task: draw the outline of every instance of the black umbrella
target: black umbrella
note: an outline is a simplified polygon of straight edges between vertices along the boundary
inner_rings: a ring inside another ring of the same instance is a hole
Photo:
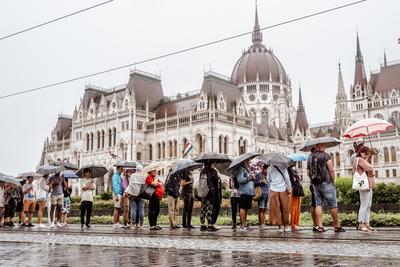
[[[204,163],[210,162],[213,163],[219,163],[230,162],[231,160],[227,155],[219,153],[205,153],[200,156],[194,159],[195,162]]]
[[[118,167],[131,168],[136,168],[137,165],[136,162],[132,162],[121,160],[122,161],[118,161],[115,165],[114,163],[114,167]]]
[[[343,142],[333,137],[327,136],[323,137],[308,140],[299,150],[304,152],[309,151],[318,144],[323,144],[328,148],[336,146]]]
[[[43,175],[55,173],[59,173],[66,170],[67,169],[63,166],[45,165],[43,165],[38,167],[36,172]]]
[[[53,160],[50,164],[50,165],[57,166],[64,166],[66,170],[70,170],[77,171],[79,169],[78,165],[68,162],[54,161]]]
[[[278,167],[287,168],[294,165],[295,163],[288,157],[281,154],[275,153],[266,153],[268,154],[263,154],[258,157],[258,161],[259,160],[263,163],[269,165],[277,166]]]
[[[96,178],[103,177],[108,171],[104,166],[96,165],[87,165],[82,167],[81,167],[76,174],[77,175],[80,177],[83,177],[85,168],[86,169],[89,169],[91,172],[91,177],[89,178]]]
[[[232,168],[236,167],[244,161],[247,160],[252,159],[260,155],[260,153],[250,152],[241,155],[232,161],[228,168],[228,169],[232,169]]]
[[[176,175],[190,168],[196,169],[201,168],[204,166],[202,163],[200,163],[190,160],[187,161],[179,164],[177,166],[170,175]]]

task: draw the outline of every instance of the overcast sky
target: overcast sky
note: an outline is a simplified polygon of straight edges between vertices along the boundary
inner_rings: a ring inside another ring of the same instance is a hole
[[[21,91],[105,69],[122,65],[251,30],[254,23],[254,0],[205,0],[199,1],[179,0],[148,0],[144,1],[116,0],[109,4],[26,33],[0,41],[0,95]],[[273,48],[275,55],[279,58],[292,81],[294,100],[297,106],[297,90],[300,83],[308,118],[311,123],[319,123],[333,120],[337,83],[338,60],[341,61],[346,91],[348,92],[354,73],[354,62],[357,28],[359,34],[367,72],[378,68],[383,59],[383,50],[387,49],[388,61],[400,59],[400,45],[396,42],[400,35],[400,0],[369,0],[364,3],[328,14],[265,31],[263,35],[265,46]],[[0,157],[0,172],[11,174],[34,170],[40,158],[43,143],[55,125],[59,113],[71,114],[83,95],[85,84],[93,84],[108,88],[128,82],[129,68],[111,73],[36,92],[0,100],[0,142],[2,150]],[[251,36],[246,36],[220,44],[141,65],[136,68],[153,73],[161,73],[164,92],[168,95],[200,89],[204,70],[209,69],[230,76],[234,65],[244,49],[248,48],[251,43]],[[43,22],[101,2],[85,0],[63,1],[38,0],[34,1],[9,1],[2,1],[0,12],[0,37]],[[351,0],[333,0],[329,1],[313,0],[258,0],[261,28],[270,25],[318,11],[351,2]]]

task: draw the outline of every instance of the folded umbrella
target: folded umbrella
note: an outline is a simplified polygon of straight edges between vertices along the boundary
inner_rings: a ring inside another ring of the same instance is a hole
[[[216,153],[205,153],[194,159],[194,161],[201,163],[211,162],[212,163],[219,163],[230,162],[231,160],[226,154]]]
[[[229,170],[236,167],[242,163],[243,161],[255,158],[262,154],[258,153],[252,152],[249,152],[241,155],[232,161],[228,168]]]
[[[83,178],[84,172],[85,169],[89,169],[91,171],[91,175],[90,178],[96,178],[103,177],[108,171],[104,166],[98,165],[88,165],[81,167],[76,174],[78,176]]]
[[[308,155],[299,153],[294,153],[288,156],[291,160],[295,162],[306,161],[308,160]]]
[[[49,174],[55,173],[59,173],[66,170],[67,169],[63,166],[46,165],[42,165],[37,168],[37,173],[44,175]]]
[[[278,167],[287,168],[294,165],[295,163],[288,157],[281,154],[275,153],[266,153],[268,154],[263,154],[258,157],[258,160],[265,164],[270,165],[276,166]]]
[[[18,186],[22,185],[20,184],[21,180],[16,178],[17,177],[10,176],[12,175],[8,175],[1,173],[0,174],[0,181],[6,182],[7,183],[11,183],[16,185],[20,185]]]
[[[318,144],[324,144],[327,148],[334,147],[342,143],[341,141],[333,137],[327,136],[323,137],[308,140],[299,150],[302,151],[306,152],[309,151]]]

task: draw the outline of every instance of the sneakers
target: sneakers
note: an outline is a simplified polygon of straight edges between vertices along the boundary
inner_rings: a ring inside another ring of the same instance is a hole
[[[42,224],[38,224],[37,227],[40,228],[47,228],[47,226],[41,223]]]
[[[29,226],[25,223],[23,223],[19,225],[21,226],[19,227],[25,227]]]
[[[270,230],[270,228],[268,226],[264,225],[260,225],[259,228],[261,230]]]
[[[163,229],[159,226],[154,226],[150,227],[150,230],[157,231]]]
[[[278,231],[278,233],[283,233],[284,231],[284,229],[283,228],[279,228]]]
[[[283,227],[285,228],[283,229],[285,233],[291,232],[291,228],[287,227]]]
[[[210,232],[215,232],[221,230],[219,229],[214,226],[209,226],[207,230]]]
[[[192,225],[190,225],[189,224],[188,229],[195,229],[197,228]]]
[[[52,228],[56,227],[55,226],[54,222],[50,224],[50,227]]]
[[[240,230],[238,231],[243,232],[248,232],[249,230],[245,227],[240,227]]]
[[[89,224],[86,224],[86,228],[94,228],[94,226]]]
[[[207,231],[207,226],[203,225],[200,227],[200,231],[205,232],[203,231]]]
[[[36,227],[31,223],[30,222],[27,226],[27,227],[31,228]]]
[[[57,222],[56,226],[59,228],[60,228],[64,227],[61,223]]]
[[[115,224],[113,226],[114,229],[122,228],[124,226],[118,223]]]

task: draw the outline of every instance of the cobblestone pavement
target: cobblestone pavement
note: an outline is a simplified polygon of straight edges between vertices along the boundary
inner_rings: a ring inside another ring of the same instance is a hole
[[[142,266],[152,264],[157,266],[170,265],[176,266],[191,265],[223,266],[242,265],[262,265],[321,266],[331,265],[342,266],[360,266],[364,265],[377,266],[387,265],[400,266],[400,231],[382,231],[366,235],[351,231],[339,234],[330,233],[320,234],[314,234],[309,230],[303,230],[298,233],[279,234],[272,230],[262,233],[257,230],[250,233],[234,233],[229,229],[225,228],[217,233],[202,233],[198,230],[190,232],[183,230],[172,231],[165,229],[156,233],[147,231],[136,232],[128,230],[114,230],[109,226],[100,226],[93,229],[83,230],[75,226],[55,230],[45,229],[34,229],[0,230],[0,242],[7,245],[0,246],[0,266],[22,265],[33,266],[96,266],[100,265],[109,266],[137,265]],[[30,250],[29,254],[24,255],[23,250]]]

